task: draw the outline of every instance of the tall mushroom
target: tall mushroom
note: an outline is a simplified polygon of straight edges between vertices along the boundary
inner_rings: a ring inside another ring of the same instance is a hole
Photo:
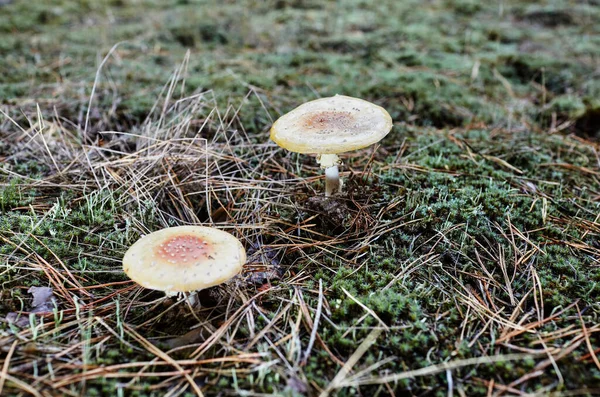
[[[240,272],[246,260],[246,253],[240,241],[232,235],[224,231],[214,228],[198,226],[181,226],[163,229],[149,234],[143,237],[131,246],[125,254],[123,260],[123,269],[128,276],[139,284],[147,288],[164,291],[168,294],[196,291],[220,284],[228,280]]]
[[[325,170],[326,178],[326,197],[339,192],[341,187],[338,168],[340,161],[337,154],[363,148],[379,141],[388,134],[392,127],[392,120],[388,112],[379,106],[362,99],[339,95],[306,102],[279,118],[273,125],[270,131],[270,138],[280,146],[293,152],[316,154],[318,163]]]

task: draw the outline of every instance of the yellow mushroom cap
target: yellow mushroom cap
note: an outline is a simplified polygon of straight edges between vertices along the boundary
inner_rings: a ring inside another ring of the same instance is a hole
[[[392,127],[392,119],[388,112],[381,107],[365,100],[341,95],[337,95],[332,97],[324,98],[305,103],[279,118],[273,125],[270,132],[270,138],[280,146],[293,152],[303,153],[334,154],[355,150],[366,147],[379,141],[388,134]]]
[[[170,292],[183,292],[204,289],[225,282],[240,272],[246,260],[246,253],[240,241],[232,235],[224,231],[214,228],[198,226],[183,226],[163,229],[149,234],[143,237],[130,247],[123,259],[123,269],[130,278],[146,288]]]

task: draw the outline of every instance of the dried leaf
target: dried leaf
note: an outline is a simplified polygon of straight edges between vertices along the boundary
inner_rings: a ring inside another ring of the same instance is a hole
[[[37,287],[33,286],[29,288],[28,292],[32,295],[33,299],[30,310],[23,312],[9,312],[5,318],[7,322],[12,323],[19,327],[25,327],[29,325],[29,315],[26,313],[46,313],[54,311],[55,304],[53,292],[52,288],[46,287]]]
[[[52,288],[46,287],[39,287],[31,286],[28,291],[33,297],[32,307],[30,311],[34,313],[48,312],[52,312],[54,308],[54,299],[53,292]]]

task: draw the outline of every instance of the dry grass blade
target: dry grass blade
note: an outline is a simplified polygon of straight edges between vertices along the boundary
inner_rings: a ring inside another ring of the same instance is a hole
[[[154,354],[162,359],[177,369],[178,373],[184,376],[198,397],[202,397],[203,393],[202,392],[192,377],[190,376],[189,371],[185,371],[178,363],[165,353],[149,342],[130,327],[125,326],[126,331],[136,340],[142,344],[148,351]],[[164,377],[164,374],[160,375]]]
[[[308,358],[310,354],[316,338],[319,323],[322,311],[323,303],[323,289],[322,280],[319,280],[319,299],[311,332],[310,338],[303,358],[302,365],[306,365]]]
[[[309,310],[303,298],[301,293],[297,289],[297,295],[299,299],[300,306],[302,314],[302,318],[305,321],[307,329],[311,330],[311,335],[314,328],[315,330],[314,325],[309,313]],[[328,347],[320,336],[318,332],[315,335],[317,340],[321,346],[328,354],[332,361],[341,366],[345,363],[337,357]]]
[[[35,388],[25,382],[24,382],[13,376],[6,373],[5,378],[5,379],[12,383],[20,389],[25,392],[30,394],[31,396],[38,397],[42,397],[42,394],[38,392]]]
[[[345,363],[323,392],[318,396],[323,397],[327,397],[332,391],[344,386],[347,376],[357,362],[375,342],[382,332],[380,329],[375,329],[369,334]]]
[[[374,318],[379,322],[384,329],[384,330],[389,331],[389,327],[382,321],[373,310],[369,308],[349,293],[346,289],[342,288],[343,292],[352,300],[358,305],[366,311]]]
[[[1,372],[0,373],[0,395],[2,395],[2,391],[5,381],[7,378],[10,365],[10,362],[13,354],[17,346],[18,342],[16,339],[12,344],[4,360],[4,361]]]
[[[450,370],[457,369],[462,367],[496,363],[501,362],[521,360],[533,358],[531,354],[509,354],[507,355],[502,355],[483,357],[478,357],[467,359],[455,360],[445,363],[437,364],[415,370],[406,371],[396,374],[388,375],[380,377],[366,377],[359,379],[352,376],[345,380],[339,383],[339,387],[343,387],[358,386],[370,384],[382,384],[390,382],[395,382],[402,379],[432,375]]]
[[[576,307],[579,319],[580,320],[583,333],[583,338],[584,338],[589,351],[589,354],[597,368],[600,369],[600,362],[592,346],[589,336],[589,332],[582,317],[581,312],[579,308],[579,305],[576,305]]]
[[[260,292],[254,296],[249,300],[228,318],[219,329],[214,332],[208,339],[191,354],[191,358],[198,358],[224,335],[232,324],[241,317],[244,312],[250,307],[253,300],[258,298],[264,294],[268,293],[268,289],[264,291]]]

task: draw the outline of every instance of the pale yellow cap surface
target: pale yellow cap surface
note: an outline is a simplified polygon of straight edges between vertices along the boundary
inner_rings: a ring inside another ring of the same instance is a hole
[[[270,132],[270,138],[280,146],[293,152],[323,154],[336,154],[363,148],[379,141],[388,134],[392,127],[392,119],[388,112],[381,107],[365,100],[341,95],[337,95],[332,97],[324,98],[305,103],[279,118],[273,125]]]
[[[214,228],[198,226],[182,226],[163,229],[144,236],[133,245],[126,253],[123,259],[123,269],[130,278],[146,288],[170,292],[183,292],[203,289],[220,284],[228,280],[240,272],[246,260],[246,253],[240,241],[232,235],[224,231]]]

